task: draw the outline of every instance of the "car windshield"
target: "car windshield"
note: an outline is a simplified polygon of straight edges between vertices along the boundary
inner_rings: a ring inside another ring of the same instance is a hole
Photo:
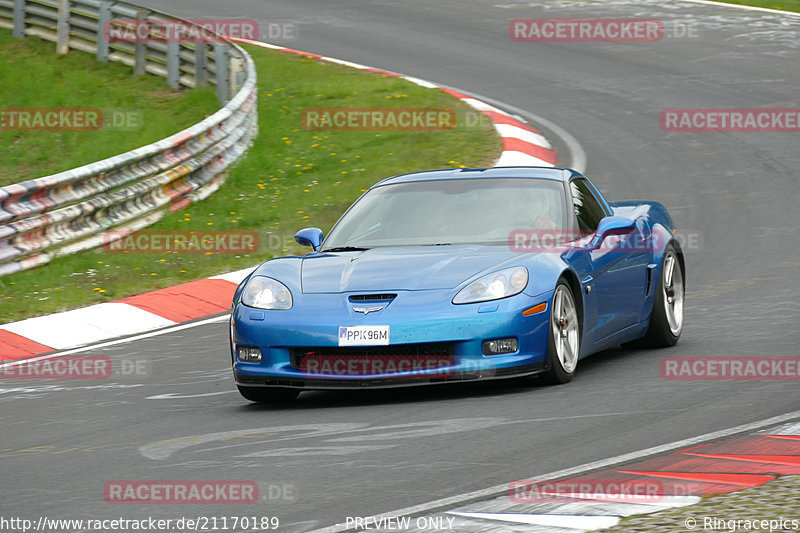
[[[326,240],[324,249],[363,248],[410,245],[486,244],[507,244],[510,233],[515,230],[564,228],[565,218],[563,185],[557,181],[528,178],[471,178],[461,179],[420,181],[384,185],[372,189],[359,199],[335,226]]]

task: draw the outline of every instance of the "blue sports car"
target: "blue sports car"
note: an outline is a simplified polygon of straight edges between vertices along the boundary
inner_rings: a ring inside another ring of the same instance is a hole
[[[573,377],[578,361],[591,353],[625,343],[659,346],[675,345],[683,329],[684,257],[670,216],[658,202],[608,202],[588,178],[570,169],[535,167],[506,167],[502,168],[437,170],[390,177],[371,187],[345,212],[326,237],[317,227],[298,230],[294,240],[313,249],[307,255],[276,258],[259,265],[236,289],[229,330],[235,384],[246,399],[258,402],[291,401],[303,390],[390,387],[533,376],[552,383],[566,383]]]

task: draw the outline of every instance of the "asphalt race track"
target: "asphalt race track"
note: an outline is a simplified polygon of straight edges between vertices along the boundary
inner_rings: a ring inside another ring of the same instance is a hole
[[[800,409],[797,381],[671,381],[660,378],[659,361],[663,356],[799,356],[800,268],[800,133],[664,132],[658,121],[663,108],[796,107],[800,104],[800,19],[682,2],[596,1],[512,2],[508,0],[349,0],[165,0],[149,4],[187,18],[250,17],[264,25],[287,20],[299,24],[298,39],[277,44],[400,72],[484,96],[560,125],[580,142],[586,155],[586,171],[610,199],[655,199],[667,205],[682,234],[700,236],[687,251],[686,325],[680,343],[670,350],[612,350],[582,361],[573,383],[558,387],[494,384],[387,391],[305,393],[290,407],[268,408],[247,403],[237,393],[231,379],[226,322],[222,319],[165,334],[80,352],[148,363],[148,374],[92,383],[29,381],[0,387],[2,438],[0,449],[0,515],[78,518],[214,516],[278,516],[282,531],[305,531],[341,522],[348,516],[367,516],[484,488],[767,418]],[[589,18],[594,17],[662,18],[669,36],[653,43],[517,43],[508,38],[508,22],[514,18]],[[257,505],[114,505],[104,501],[103,486],[112,480],[186,480],[252,480],[259,484],[263,501]],[[574,164],[576,155],[552,130],[537,124],[559,148],[562,165]],[[669,35],[671,28],[690,26],[695,37]]]

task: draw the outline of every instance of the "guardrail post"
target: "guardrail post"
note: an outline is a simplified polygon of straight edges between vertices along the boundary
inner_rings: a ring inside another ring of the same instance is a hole
[[[14,0],[13,11],[13,36],[21,38],[25,36],[25,20],[26,14],[25,10],[26,0]]]
[[[195,46],[195,87],[201,87],[207,85],[207,72],[206,68],[207,62],[207,45],[203,42],[198,42]]]
[[[228,51],[228,45],[223,43],[215,43],[214,48],[216,75],[217,94],[218,102],[222,105],[226,104],[230,96],[230,76],[229,71],[230,69]]]
[[[179,79],[180,73],[180,60],[179,51],[180,43],[174,38],[167,42],[166,47],[167,71],[167,82],[170,87],[176,90],[180,89],[180,83]]]
[[[62,55],[68,53],[69,49],[70,27],[69,23],[70,9],[70,0],[58,0],[57,22],[56,27],[57,32],[56,53]]]
[[[106,62],[108,60],[109,46],[109,39],[111,32],[111,10],[112,4],[109,2],[103,2],[99,5],[98,16],[97,43],[97,52],[96,56],[98,61]]]
[[[138,38],[134,46],[134,60],[133,75],[141,75],[145,73],[146,69],[146,43],[142,42]],[[144,23],[147,17],[147,12],[139,11],[136,16],[137,23],[137,27]]]
[[[244,69],[244,59],[237,56],[231,56],[229,62],[230,68],[229,72],[230,82],[230,94],[234,95],[243,84],[246,78],[246,73]]]

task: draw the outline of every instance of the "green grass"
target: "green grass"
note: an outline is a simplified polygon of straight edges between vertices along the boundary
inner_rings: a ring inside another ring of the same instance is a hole
[[[239,255],[218,254],[212,255],[174,254],[155,255],[114,253],[100,249],[58,259],[46,266],[0,278],[0,323],[110,300],[254,265],[270,257],[305,252],[292,243],[293,233],[304,226],[317,226],[327,231],[347,206],[372,184],[390,175],[425,169],[489,165],[500,154],[500,143],[491,125],[484,121],[473,127],[460,126],[452,130],[401,132],[375,131],[305,131],[300,126],[301,110],[311,107],[377,107],[454,108],[462,125],[466,105],[438,90],[425,89],[401,80],[307,58],[248,46],[258,70],[260,134],[244,159],[232,169],[225,185],[205,201],[166,216],[151,230],[247,230],[259,232],[261,247],[256,253]]]
[[[0,109],[70,107],[133,111],[141,122],[125,129],[104,128],[96,131],[0,131],[0,186],[59,172],[118,154],[159,140],[198,122],[218,109],[214,87],[183,92],[171,91],[162,78],[151,76],[131,76],[131,68],[118,63],[101,63],[90,54],[74,51],[60,56],[55,54],[55,44],[32,37],[21,39],[14,38],[9,30],[1,29],[0,34]]]
[[[748,0],[744,1],[730,0],[719,0],[728,3],[775,9],[794,12],[800,12],[800,0],[782,0],[778,1],[770,0]]]

